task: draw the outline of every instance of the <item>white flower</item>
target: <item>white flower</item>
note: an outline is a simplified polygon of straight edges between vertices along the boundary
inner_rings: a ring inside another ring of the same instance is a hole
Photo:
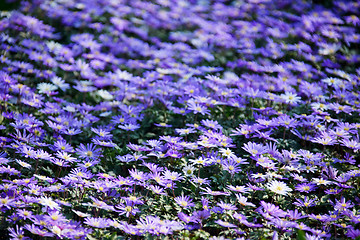
[[[99,96],[105,100],[112,100],[114,97],[109,91],[101,89],[102,90],[98,90],[97,93]]]
[[[285,103],[290,104],[294,104],[294,105],[300,102],[301,100],[302,99],[295,94],[290,92],[286,92],[286,93],[280,95],[280,97]]]
[[[17,159],[16,162],[22,166],[23,167],[30,169],[31,167],[31,165],[23,161]]]
[[[274,180],[267,184],[267,188],[271,191],[278,194],[282,195],[286,195],[293,190],[290,188],[283,182],[275,180]]]
[[[133,76],[132,74],[126,71],[117,70],[116,72],[115,72],[118,78],[122,80],[131,80]]]
[[[45,206],[51,208],[49,209],[54,209],[59,210],[61,208],[58,203],[57,203],[50,198],[46,197],[41,197],[39,201],[39,203]]]
[[[52,178],[41,175],[34,174],[35,177],[41,180],[46,181],[51,181],[52,179]]]
[[[64,235],[65,230],[60,229],[58,226],[54,226],[51,228],[51,232],[57,235],[58,237],[62,238],[63,233]]]
[[[192,176],[194,172],[196,169],[195,167],[191,165],[188,165],[184,167],[183,170],[184,174],[187,176]]]
[[[87,217],[91,217],[91,215],[89,214],[74,210],[71,210],[80,217],[84,218]]]
[[[211,163],[211,160],[207,158],[201,157],[200,157],[196,159],[189,159],[189,163],[190,162],[194,164],[196,164],[205,165]]]
[[[311,106],[313,110],[319,110],[323,111],[328,109],[328,106],[323,103],[317,102],[313,102],[315,103],[311,103]]]
[[[326,180],[322,178],[313,178],[312,181],[313,182],[317,184],[318,185],[327,185],[333,183],[330,181]]]
[[[47,94],[58,89],[58,87],[57,86],[50,83],[39,83],[37,87],[37,88],[39,91],[39,93],[43,93]]]
[[[46,42],[46,44],[50,51],[54,53],[58,53],[62,47],[63,46],[59,43],[53,41],[50,41]]]
[[[331,77],[327,77],[329,78],[325,78],[321,80],[321,81],[325,83],[329,86],[336,86],[340,85],[342,81],[340,81],[342,80],[337,78]]]
[[[72,106],[67,106],[62,109],[69,112],[76,112],[76,108]]]
[[[51,78],[51,82],[61,89],[61,90],[65,91],[66,89],[70,88],[69,84],[64,81],[66,80],[64,80],[59,77],[55,76],[56,77]]]
[[[226,148],[222,148],[221,147],[220,152],[222,155],[223,156],[229,158],[236,158],[236,156],[229,148],[225,149]]]
[[[104,112],[99,115],[101,117],[105,117],[109,116],[112,112],[110,111],[106,111],[108,112]]]
[[[236,197],[239,203],[243,206],[247,206],[256,207],[253,203],[247,201],[247,198],[243,196],[240,194],[235,194]]]
[[[329,45],[327,44],[323,44],[320,49],[319,52],[320,55],[331,55],[336,53],[341,47],[341,45],[339,44],[333,44]]]

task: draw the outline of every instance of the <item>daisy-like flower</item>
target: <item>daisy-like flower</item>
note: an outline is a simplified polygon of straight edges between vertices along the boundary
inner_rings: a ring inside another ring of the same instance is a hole
[[[292,105],[297,105],[300,101],[301,103],[301,98],[295,94],[290,92],[286,92],[286,93],[280,95],[280,98],[286,103]]]
[[[172,181],[179,181],[184,179],[184,178],[181,174],[176,172],[172,172],[168,170],[167,170],[162,174],[164,174],[164,178]]]
[[[236,186],[228,185],[227,187],[229,190],[241,193],[247,193],[251,190],[250,189],[249,187],[241,186]]]
[[[315,178],[311,179],[313,180],[312,182],[316,183],[318,185],[328,185],[332,183],[331,181],[326,180],[322,178]]]
[[[195,115],[196,114],[199,113],[203,115],[207,115],[211,113],[210,112],[207,108],[207,107],[204,106],[197,103],[192,99],[188,101],[188,109],[193,111]]]
[[[27,230],[33,234],[38,235],[42,237],[53,237],[54,235],[54,234],[49,232],[44,229],[41,229],[41,227],[34,225],[36,224],[29,225],[31,224],[27,224],[23,227]],[[26,239],[24,238],[19,238],[22,239]]]
[[[224,149],[226,148],[222,148],[218,151],[222,154],[222,156],[229,158],[236,158],[236,155],[228,148]]]
[[[322,82],[326,83],[328,86],[338,86],[341,82],[341,80],[337,78],[329,77],[328,78],[322,79]]]
[[[19,227],[17,224],[16,228],[8,228],[9,232],[10,232],[9,234],[12,238],[13,239],[20,239],[24,240],[31,239],[28,237],[26,237],[24,231],[22,227]]]
[[[54,201],[50,198],[46,197],[41,197],[39,200],[39,202],[40,204],[49,208],[52,210],[60,210],[61,206],[60,208],[59,204]]]
[[[292,189],[287,186],[286,183],[280,181],[274,180],[267,184],[267,188],[271,191],[277,194],[283,195],[287,195],[288,193],[292,191]]]
[[[109,91],[101,89],[102,90],[98,90],[97,93],[97,95],[104,99],[105,100],[112,100],[114,97]]]
[[[205,158],[201,156],[199,158],[195,159],[189,159],[189,163],[190,162],[194,164],[197,164],[205,166],[211,163],[211,160],[209,158]]]
[[[107,141],[98,139],[92,139],[92,142],[97,145],[107,147],[114,147],[117,145],[111,141]]]
[[[55,76],[56,77],[51,78],[51,82],[57,87],[58,87],[63,91],[64,91],[70,88],[70,85],[69,84],[64,81],[66,80],[64,80],[59,77]]]
[[[193,176],[194,172],[196,169],[195,167],[191,165],[186,165],[188,166],[185,166],[182,170],[186,177],[187,176]]]
[[[355,205],[350,201],[346,201],[344,197],[342,197],[340,201],[336,199],[336,203],[334,207],[335,210],[343,211],[347,209],[351,208]]]
[[[30,169],[31,167],[31,165],[23,161],[17,159],[16,162],[22,166],[23,167]]]
[[[230,228],[234,228],[238,227],[236,225],[226,221],[221,220],[217,220],[214,222],[224,227]]]
[[[245,146],[243,147],[242,148],[253,156],[261,155],[262,154],[266,152],[266,148],[263,145],[255,143],[249,142],[243,145]]]
[[[316,206],[318,202],[316,199],[311,199],[306,196],[305,196],[303,200],[299,198],[296,198],[296,202],[292,203],[295,205],[301,207],[307,207],[305,208],[309,207]]]
[[[237,198],[238,202],[239,203],[243,206],[247,206],[256,207],[253,203],[248,202],[246,197],[245,197],[240,194],[235,194],[236,198]]]
[[[221,129],[222,129],[222,126],[220,125],[219,124],[217,121],[211,120],[205,119],[207,120],[201,120],[201,123],[205,126],[216,130]]]
[[[88,144],[85,146],[84,144],[80,143],[80,146],[76,149],[78,154],[81,158],[91,159],[95,159],[101,156],[101,150],[96,148],[92,143]]]
[[[341,145],[344,146],[345,146],[356,151],[358,151],[360,148],[360,143],[358,141],[351,139],[343,139],[341,140],[340,141]]]
[[[229,172],[231,174],[235,174],[241,171],[240,164],[238,163],[233,159],[229,158],[230,159],[224,160],[222,161],[221,164],[224,170]]]
[[[225,210],[237,210],[237,207],[232,204],[228,203],[225,203],[222,201],[219,202],[221,203],[217,203],[218,206]]]
[[[87,217],[91,217],[91,215],[86,213],[81,212],[76,210],[72,210],[76,215],[83,218]]]
[[[39,83],[37,87],[37,88],[39,91],[39,93],[47,94],[47,95],[54,91],[58,89],[59,88],[55,85],[50,83],[46,83],[42,82],[44,83]]]
[[[299,184],[295,186],[295,190],[299,191],[300,192],[304,192],[308,193],[317,189],[316,184],[312,183],[302,183],[300,184]]]
[[[153,124],[159,127],[172,127],[172,125],[162,122],[160,123],[155,123]]]
[[[173,199],[177,202],[175,203],[179,204],[181,207],[185,208],[189,208],[195,206],[195,204],[193,203],[191,198],[187,196],[182,195]]]
[[[86,219],[85,217],[85,221],[84,223],[90,226],[98,228],[105,228],[109,226],[110,226],[110,222],[106,219],[100,218],[87,217]]]
[[[127,123],[129,124],[119,125],[118,126],[118,127],[126,131],[134,131],[139,128],[140,128],[140,125],[136,124]]]
[[[162,188],[158,186],[150,185],[149,189],[150,187],[150,191],[151,189],[155,194],[162,195],[167,195],[167,194],[164,189],[165,188]]]
[[[192,177],[191,180],[193,183],[201,185],[210,185],[210,183],[211,181],[206,178]]]
[[[257,211],[265,217],[266,217],[269,215],[276,217],[284,217],[286,216],[286,212],[281,209],[280,208],[280,207],[275,205],[271,203],[268,203],[264,201],[261,201],[260,203],[261,207],[256,210]]]
[[[105,130],[107,129],[99,128],[93,128],[92,126],[91,131],[95,133],[100,137],[106,139],[111,138],[113,136],[110,132],[110,131]]]
[[[126,217],[129,217],[131,215],[135,215],[139,212],[141,211],[136,207],[132,205],[135,205],[128,200],[126,200],[126,204],[120,203],[120,204],[116,206],[117,211],[119,214],[120,215],[126,215]]]
[[[15,200],[10,198],[7,196],[3,197],[5,198],[0,198],[0,207],[2,208],[4,207],[5,209],[5,207],[9,209],[11,209],[12,206],[13,208],[16,204],[15,205]]]
[[[229,192],[215,191],[208,187],[205,188],[202,188],[203,192],[200,192],[200,194],[207,195],[217,196],[221,195],[225,195],[227,196],[231,194]]]

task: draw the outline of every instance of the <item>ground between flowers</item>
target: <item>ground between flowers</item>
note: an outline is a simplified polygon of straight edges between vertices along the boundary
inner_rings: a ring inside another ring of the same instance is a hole
[[[109,0],[63,1],[38,0],[34,1],[20,1],[15,10],[0,11],[0,135],[0,225],[1,239],[296,239],[357,239],[360,235],[360,169],[359,150],[360,108],[359,1],[329,1],[323,6],[310,1],[268,0],[224,1],[196,0],[113,1]]]

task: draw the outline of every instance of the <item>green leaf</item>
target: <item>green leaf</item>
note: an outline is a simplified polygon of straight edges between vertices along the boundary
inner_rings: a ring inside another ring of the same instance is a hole
[[[306,240],[305,232],[302,230],[298,230],[297,233],[297,238],[295,239],[300,240]]]
[[[112,234],[109,238],[110,240],[114,240],[118,239],[116,232],[112,233]]]

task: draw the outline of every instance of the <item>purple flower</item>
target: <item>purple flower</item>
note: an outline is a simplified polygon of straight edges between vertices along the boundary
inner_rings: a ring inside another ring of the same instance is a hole
[[[200,211],[196,211],[193,213],[193,217],[198,220],[201,224],[202,220],[209,218],[211,215],[211,214],[209,210],[198,210]]]
[[[5,208],[10,209],[15,206],[16,206],[15,199],[11,198],[10,198],[7,196],[3,197],[0,197],[0,207],[1,209]]]
[[[313,183],[302,183],[300,184],[299,184],[295,186],[295,190],[299,191],[300,192],[304,192],[308,193],[317,189],[317,185]]]
[[[141,171],[139,171],[136,169],[131,169],[133,170],[129,170],[129,173],[131,177],[135,180],[142,182],[144,182],[149,179],[149,175],[148,174]]]
[[[210,113],[210,111],[205,106],[198,103],[196,103],[194,99],[190,99],[188,102],[188,109],[194,112],[194,114],[201,113],[199,114],[205,115],[209,115]]]
[[[294,210],[288,210],[287,213],[287,218],[288,216],[291,220],[295,220],[304,218],[307,217],[303,215],[296,209]]]
[[[14,240],[26,240],[31,238],[25,236],[24,233],[25,235],[23,228],[18,226],[17,224],[16,228],[8,228],[9,232],[10,232],[9,234],[12,238]]]
[[[238,227],[236,225],[226,221],[220,220],[216,220],[215,223],[219,224],[221,226],[228,228],[234,228]]]
[[[318,201],[315,199],[311,199],[306,196],[305,195],[304,200],[297,198],[296,197],[296,202],[292,203],[295,205],[300,207],[304,207],[308,208],[309,207],[316,206],[316,205]]]
[[[100,218],[89,217],[85,218],[85,219],[84,223],[90,226],[97,228],[106,228],[110,226],[110,223],[108,219]]]
[[[298,225],[294,222],[292,221],[288,221],[281,219],[277,218],[273,218],[275,219],[272,219],[269,223],[273,225],[277,228],[281,230],[287,231],[291,231],[289,229],[293,228],[294,227]]]
[[[242,148],[253,156],[257,156],[262,154],[266,152],[266,147],[263,146],[263,145],[255,143],[249,142],[243,145],[245,146],[243,147]]]
[[[205,120],[201,120],[201,123],[205,126],[211,128],[211,129],[220,130],[223,128],[217,121],[207,119]]]
[[[167,195],[167,194],[164,189],[164,188],[158,186],[150,185],[150,186],[149,188],[155,193],[159,195]]]
[[[228,203],[224,203],[223,201],[220,201],[220,203],[217,203],[217,207],[218,206],[225,210],[237,210],[237,207],[232,204]]]
[[[327,194],[331,194],[335,195],[340,193],[343,189],[336,189],[332,188],[330,189],[326,189],[324,192]]]
[[[191,222],[195,223],[199,220],[197,218],[192,216],[188,216],[188,215],[182,212],[179,212],[178,214],[178,218],[184,222],[186,223],[190,223]]]
[[[233,175],[234,174],[241,172],[240,163],[236,162],[237,161],[232,158],[229,158],[222,161],[221,160],[221,164],[224,170],[229,172],[229,173]]]
[[[346,233],[346,236],[350,238],[355,239],[359,237],[360,235],[360,229],[355,229],[352,227],[350,227]]]
[[[39,228],[41,227],[35,225],[35,224],[27,224],[23,227],[27,230],[33,234],[38,235],[42,237],[53,237],[54,235],[54,234],[47,231],[43,228]],[[24,239],[23,237],[22,239]]]
[[[81,158],[92,159],[96,159],[100,157],[101,155],[101,149],[96,148],[92,143],[90,143],[85,146],[84,144],[80,143],[80,146],[76,149],[77,153],[80,157]]]
[[[201,190],[204,190],[204,192],[200,192],[200,194],[209,195],[215,196],[224,195],[230,195],[230,193],[228,192],[216,191],[212,190],[208,187]]]
[[[129,123],[122,125],[118,125],[118,127],[126,131],[135,131],[135,130],[140,128],[140,125],[138,124],[134,124]]]
[[[182,195],[178,197],[176,197],[174,198],[175,202],[182,207],[186,209],[192,207],[196,206],[195,205],[192,201],[192,199],[191,198],[187,196]]]
[[[75,168],[73,169],[72,169],[69,176],[77,178],[81,178],[90,179],[93,175],[88,169],[84,168]]]
[[[334,208],[336,210],[342,211],[347,210],[350,208],[352,208],[354,205],[350,200],[348,201],[347,202],[343,196],[340,201],[336,199],[335,201],[336,201]]]
[[[273,204],[262,201],[260,202],[261,206],[261,210],[262,209],[267,213],[275,217],[284,217],[286,216],[286,212],[282,210],[277,206]],[[260,210],[259,208],[258,210]]]
[[[346,23],[351,24],[355,26],[356,26],[360,25],[360,19],[355,15],[351,15],[349,16],[345,16],[345,19]]]
[[[130,217],[128,216],[132,215],[136,216],[135,215],[141,211],[136,207],[135,208],[134,203],[128,200],[125,200],[126,203],[125,204],[121,203],[120,204],[116,206],[117,212],[119,212],[120,215],[125,215],[126,217]]]

